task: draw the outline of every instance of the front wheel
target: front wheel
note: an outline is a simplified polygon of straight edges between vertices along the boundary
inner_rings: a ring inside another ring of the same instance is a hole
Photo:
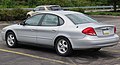
[[[61,37],[62,38],[58,38],[55,45],[56,51],[59,55],[63,56],[67,56],[71,54],[72,52],[72,47],[70,42],[67,38]]]
[[[16,47],[17,47],[17,40],[15,34],[12,32],[8,32],[6,36],[6,42],[7,46],[11,48]]]

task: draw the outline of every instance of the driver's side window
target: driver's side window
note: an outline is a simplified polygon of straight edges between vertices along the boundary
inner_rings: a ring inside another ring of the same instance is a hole
[[[43,15],[41,14],[34,16],[30,18],[25,21],[25,24],[31,26],[37,26],[39,23]]]

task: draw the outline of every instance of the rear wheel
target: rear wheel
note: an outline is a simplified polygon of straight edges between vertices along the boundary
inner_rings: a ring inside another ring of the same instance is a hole
[[[8,32],[6,36],[6,42],[7,46],[11,48],[16,47],[17,47],[18,43],[17,45],[17,40],[15,34],[12,32]]]
[[[67,38],[61,37],[57,39],[56,42],[55,46],[56,50],[57,53],[62,56],[67,56],[71,54],[72,52],[72,47],[70,42]]]

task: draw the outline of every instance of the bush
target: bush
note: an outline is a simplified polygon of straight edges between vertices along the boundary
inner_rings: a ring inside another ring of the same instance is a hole
[[[4,10],[0,10],[0,20],[3,21],[9,21],[18,20],[22,20],[26,18],[26,14],[28,11],[20,9],[5,10],[3,9]]]
[[[84,9],[78,8],[69,8],[71,9],[67,9],[71,11],[75,11],[79,12],[84,13]]]

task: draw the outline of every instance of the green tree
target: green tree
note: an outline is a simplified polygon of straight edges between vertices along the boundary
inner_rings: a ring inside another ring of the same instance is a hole
[[[117,7],[115,6],[119,5],[120,1],[120,0],[89,0],[92,2],[96,3],[101,2],[102,5],[113,5],[113,8],[115,12],[117,11]],[[101,4],[97,4],[95,5],[99,5]]]
[[[120,2],[120,0],[107,0],[108,4],[114,5],[113,6],[115,13],[117,11],[117,7],[116,7]]]
[[[15,4],[15,1],[13,0],[2,0],[2,5],[3,5],[8,8],[13,8]]]
[[[28,0],[27,2],[29,7],[33,7],[37,4],[37,0]]]

